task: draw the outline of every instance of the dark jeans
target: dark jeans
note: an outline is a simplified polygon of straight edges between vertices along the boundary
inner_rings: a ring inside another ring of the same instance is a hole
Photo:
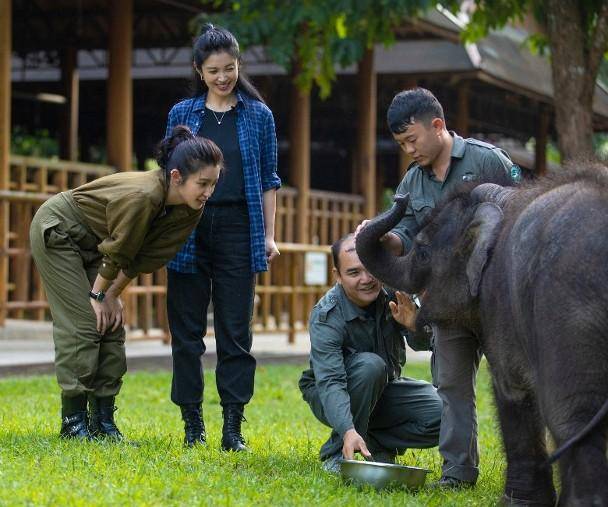
[[[432,385],[423,381],[407,378],[400,378],[387,382],[385,362],[376,354],[367,352],[351,354],[344,360],[347,376],[347,389],[349,394],[354,427],[366,442],[371,453],[379,451],[401,454],[408,448],[428,448],[438,445],[441,410],[441,401]],[[304,398],[309,404],[316,418],[324,424],[329,426],[315,385],[304,393]],[[341,451],[343,444],[342,437],[334,430],[321,449],[320,456],[323,460]]]
[[[169,324],[172,338],[173,374],[171,400],[178,405],[201,403],[203,396],[203,382],[201,357],[205,350],[203,339],[207,328],[207,307],[212,300],[217,354],[216,381],[221,404],[247,404],[253,395],[256,360],[250,353],[252,342],[251,324],[255,287],[255,277],[250,268],[250,246],[249,221],[246,206],[209,206],[205,209],[197,230],[197,264],[199,272],[194,274],[184,273],[168,270],[167,304]]]

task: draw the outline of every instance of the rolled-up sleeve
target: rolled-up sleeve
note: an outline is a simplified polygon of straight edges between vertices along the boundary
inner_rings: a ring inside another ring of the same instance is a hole
[[[353,421],[350,406],[350,399],[347,389],[347,376],[344,363],[342,346],[344,338],[342,331],[330,324],[311,319],[310,326],[311,348],[311,365],[314,372],[317,390],[328,422],[335,431],[342,436],[349,429],[353,427]]]
[[[261,162],[261,183],[263,192],[273,189],[278,189],[281,185],[281,180],[277,173],[277,142],[275,124],[273,116],[271,111],[267,109],[263,124],[260,164]]]

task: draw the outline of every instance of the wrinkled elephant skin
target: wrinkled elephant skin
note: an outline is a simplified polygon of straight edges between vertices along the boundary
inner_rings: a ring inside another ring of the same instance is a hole
[[[399,198],[391,211],[369,223],[357,236],[357,253],[370,272],[388,285],[412,293],[423,292],[421,317],[439,325],[462,324],[481,336],[483,349],[489,363],[507,459],[507,469],[504,501],[514,505],[554,505],[555,494],[545,442],[545,426],[558,446],[561,483],[559,505],[608,506],[608,469],[606,450],[608,430],[608,193],[608,168],[594,166],[577,169],[571,168],[560,175],[543,178],[514,189],[488,184],[463,189],[440,204],[420,231],[406,256],[388,256],[378,239],[399,221],[407,203],[407,197]]]

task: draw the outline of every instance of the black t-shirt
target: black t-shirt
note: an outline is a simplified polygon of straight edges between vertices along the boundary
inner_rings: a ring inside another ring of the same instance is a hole
[[[224,155],[224,167],[215,190],[208,202],[210,204],[216,204],[245,203],[244,180],[241,154],[237,131],[237,113],[235,108],[219,113],[205,107],[204,119],[198,134],[210,139],[218,145]]]

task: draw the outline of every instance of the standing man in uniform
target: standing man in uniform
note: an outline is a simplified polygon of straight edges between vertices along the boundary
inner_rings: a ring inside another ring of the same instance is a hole
[[[428,448],[438,444],[441,403],[434,387],[427,382],[401,377],[401,369],[405,361],[404,337],[414,326],[416,311],[414,305],[404,293],[389,294],[363,267],[354,248],[354,235],[350,234],[331,245],[337,284],[326,293],[311,312],[309,329],[311,342],[310,369],[303,373],[299,383],[303,397],[319,420],[332,428],[330,437],[322,447],[320,453],[324,469],[331,472],[338,472],[342,458],[352,459],[356,450],[375,461],[392,462],[408,448]],[[428,350],[430,343],[430,330],[423,330],[407,339],[412,348]]]
[[[447,130],[442,106],[431,92],[421,87],[397,93],[388,109],[387,118],[389,128],[396,142],[413,160],[397,190],[397,194],[410,194],[410,200],[404,217],[396,227],[382,238],[385,248],[397,255],[403,255],[411,246],[413,239],[421,228],[422,221],[444,195],[464,182],[481,181],[510,185],[521,180],[520,170],[504,151],[490,144],[474,139],[465,139]],[[439,451],[443,458],[442,476],[437,486],[451,488],[473,486],[478,478],[479,470],[475,392],[475,379],[482,353],[479,338],[469,330],[458,326],[448,327],[433,325],[434,357],[434,380],[443,403],[439,444]]]

